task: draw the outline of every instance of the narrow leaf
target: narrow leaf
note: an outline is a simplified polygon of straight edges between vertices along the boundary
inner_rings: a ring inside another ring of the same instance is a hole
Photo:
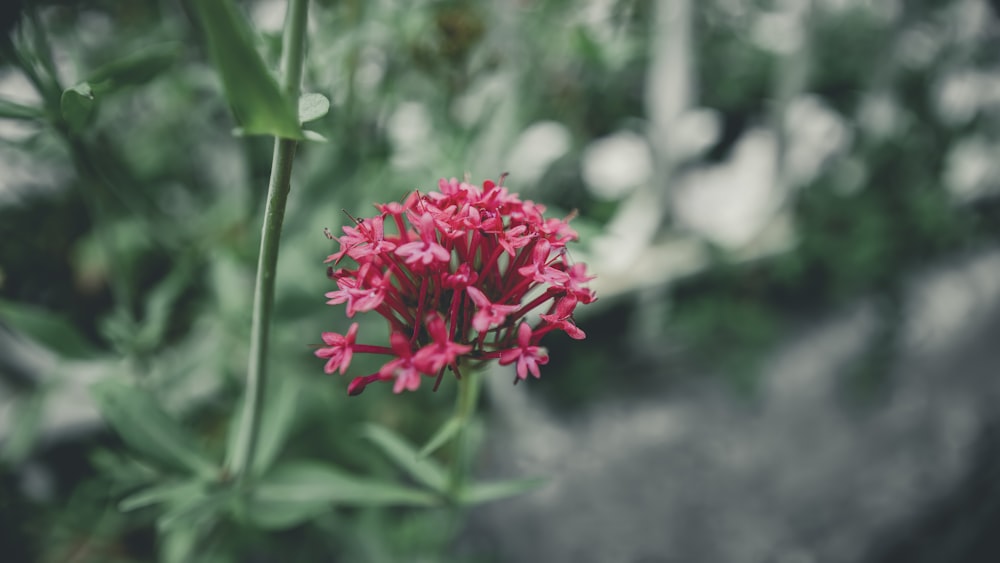
[[[46,393],[41,389],[36,389],[18,399],[9,418],[10,424],[6,442],[3,445],[1,458],[8,463],[16,465],[25,459],[31,451],[36,441],[44,409]]]
[[[86,81],[65,90],[62,94],[60,102],[60,109],[63,117],[70,129],[76,132],[82,131],[92,120],[95,113],[96,105],[94,94],[90,85]]]
[[[298,103],[298,118],[301,123],[306,123],[321,118],[329,112],[330,106],[330,101],[326,96],[316,93],[310,93],[300,96]]]
[[[419,452],[419,457],[425,457],[434,452],[454,437],[462,428],[463,422],[460,418],[452,417],[446,421]]]
[[[300,461],[286,463],[278,466],[260,481],[255,488],[248,514],[256,524],[271,529],[286,528],[310,519],[330,509],[332,505],[359,507],[386,506],[433,506],[440,502],[439,497],[431,493],[380,480],[357,477],[333,467],[315,462]]]
[[[470,505],[484,503],[516,496],[539,488],[548,482],[544,478],[529,478],[506,481],[482,483],[469,486],[458,496],[463,504]]]
[[[411,475],[414,479],[436,491],[444,493],[447,487],[447,478],[445,470],[440,465],[429,458],[421,458],[417,450],[401,437],[385,427],[369,423],[364,430],[364,435],[383,451],[382,452],[401,468]]]
[[[314,142],[323,143],[329,142],[329,140],[324,136],[314,131],[310,130],[304,130],[303,133],[305,140]]]
[[[264,134],[293,139],[303,139],[303,134],[292,102],[285,97],[255,48],[252,32],[244,16],[239,13],[232,0],[217,0],[209,1],[191,0],[189,3],[204,32],[209,53],[220,75],[227,99],[245,134]]]
[[[199,528],[178,527],[166,531],[157,537],[158,548],[157,561],[164,563],[188,563],[197,559],[195,557],[204,557],[204,553],[199,553],[199,541],[207,531]]]
[[[192,280],[191,272],[193,266],[190,260],[182,260],[171,271],[169,275],[151,290],[144,306],[144,317],[138,331],[131,335],[137,348],[141,350],[153,350],[161,344],[172,315],[176,309],[175,304]]]
[[[218,515],[221,511],[233,499],[233,493],[231,489],[224,489],[208,494],[204,493],[194,494],[175,503],[156,520],[157,528],[162,533],[172,531],[181,527],[188,528],[198,528]]]
[[[300,389],[295,380],[288,378],[274,378],[269,381],[268,397],[261,420],[261,425],[253,465],[254,471],[260,474],[264,473],[271,467],[284,446],[296,419]]]
[[[180,45],[176,43],[161,43],[140,49],[119,59],[99,67],[89,74],[86,82],[104,91],[127,85],[139,85],[147,82],[169,67],[178,59],[180,52]]]
[[[334,467],[316,462],[301,461],[286,463],[277,467],[260,481],[255,491],[255,500],[273,502],[327,502],[341,505],[362,506],[404,505],[417,506],[430,506],[438,503],[439,497],[428,492],[381,480],[354,476]]]
[[[162,410],[154,398],[145,391],[115,380],[105,380],[92,386],[91,391],[104,417],[130,447],[167,468],[193,473],[210,478],[218,473],[218,469],[199,452],[194,445],[194,441],[175,420]]]
[[[98,354],[96,350],[67,319],[59,315],[43,309],[0,299],[0,322],[21,333],[29,338],[64,357],[80,359],[95,358]]]
[[[37,119],[44,116],[44,111],[39,108],[25,105],[5,99],[0,99],[0,118],[19,119]]]
[[[297,502],[279,501],[251,501],[249,510],[245,516],[253,525],[264,530],[283,530],[313,520],[324,513],[330,510],[331,504],[326,502],[313,502],[309,501]]]
[[[192,498],[198,496],[205,486],[203,482],[192,480],[184,480],[186,481],[165,483],[152,486],[139,491],[121,500],[118,505],[119,510],[126,512],[140,508],[170,501],[171,502],[183,503]]]

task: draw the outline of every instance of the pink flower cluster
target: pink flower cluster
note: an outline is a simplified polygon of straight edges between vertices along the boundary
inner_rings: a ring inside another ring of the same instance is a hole
[[[460,365],[497,359],[501,365],[517,364],[515,383],[529,374],[540,377],[539,366],[548,363],[547,351],[538,345],[544,334],[560,329],[576,340],[586,336],[572,321],[575,306],[595,301],[595,294],[584,285],[591,279],[582,263],[570,263],[564,245],[578,237],[566,220],[543,217],[544,207],[505,189],[502,176],[499,184],[488,180],[480,187],[454,179],[440,180],[438,192],[413,192],[403,201],[376,206],[380,214],[343,228],[344,235],[336,238],[341,248],[325,260],[338,266],[346,256],[357,264],[357,268],[328,268],[328,276],[339,288],[326,294],[328,305],[345,304],[348,318],[360,312],[375,312],[389,322],[390,347],[356,343],[358,324],[353,322],[346,334],[323,332],[323,344],[314,354],[326,360],[325,373],[346,372],[355,353],[383,354],[390,358],[376,373],[354,378],[347,390],[354,396],[374,381],[394,381],[394,391],[417,390],[423,377],[436,377],[435,390],[447,368],[460,378]],[[544,306],[535,327],[530,326],[526,315]]]

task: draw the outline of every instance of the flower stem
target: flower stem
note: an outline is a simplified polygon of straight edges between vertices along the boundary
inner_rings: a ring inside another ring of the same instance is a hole
[[[264,403],[267,378],[268,341],[274,298],[275,281],[281,231],[290,184],[296,141],[276,137],[274,147],[257,269],[252,318],[251,336],[245,397],[234,446],[229,453],[226,465],[230,474],[241,482],[251,469],[255,453]],[[297,102],[302,71],[308,0],[290,0],[286,16],[281,64],[281,84],[287,99]]]
[[[469,468],[467,462],[468,434],[467,430],[472,420],[479,398],[481,383],[481,375],[477,369],[471,369],[466,372],[458,382],[458,392],[456,398],[454,418],[458,420],[460,424],[458,432],[455,438],[448,491],[450,497],[453,503],[458,504],[460,494],[464,486]]]

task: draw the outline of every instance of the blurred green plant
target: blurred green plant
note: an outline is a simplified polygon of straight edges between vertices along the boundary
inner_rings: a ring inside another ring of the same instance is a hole
[[[196,554],[214,553],[223,561],[239,552],[218,547],[248,534],[312,525],[333,508],[451,506],[454,519],[460,506],[496,500],[538,487],[538,480],[468,484],[466,477],[476,450],[466,441],[449,459],[450,471],[430,457],[440,446],[464,434],[462,428],[473,423],[474,394],[421,451],[387,427],[371,423],[364,435],[419,486],[415,487],[392,478],[361,477],[326,459],[282,455],[300,415],[301,386],[287,376],[271,381],[267,378],[269,328],[272,322],[279,244],[297,141],[322,138],[301,129],[301,124],[324,118],[331,102],[320,93],[298,97],[303,65],[308,1],[290,0],[282,46],[282,79],[279,87],[255,47],[253,32],[232,2],[194,3],[188,7],[200,27],[242,134],[267,134],[275,138],[252,311],[246,391],[225,440],[199,438],[185,427],[195,405],[171,405],[171,394],[178,386],[171,373],[186,366],[169,366],[169,356],[194,351],[198,330],[170,342],[172,318],[193,281],[196,265],[208,261],[198,250],[177,252],[177,240],[152,238],[152,246],[166,246],[172,265],[152,287],[133,283],[128,273],[137,269],[119,261],[129,244],[117,235],[134,223],[148,230],[157,218],[143,213],[128,219],[113,219],[108,207],[117,198],[130,212],[138,209],[114,179],[131,177],[128,163],[108,158],[89,161],[100,124],[97,110],[117,88],[147,83],[176,62],[177,49],[156,47],[100,67],[70,88],[61,89],[39,18],[31,18],[32,51],[9,44],[19,64],[48,105],[46,112],[13,102],[4,105],[10,118],[47,120],[75,157],[79,172],[92,187],[82,197],[90,200],[92,227],[102,233],[86,261],[100,279],[107,270],[116,306],[100,323],[100,336],[128,362],[125,370],[108,369],[91,391],[101,413],[129,451],[125,457],[103,452],[94,460],[113,484],[119,510],[152,515],[162,560],[186,561]],[[4,321],[40,345],[66,358],[84,354],[91,361],[112,363],[114,356],[97,350],[59,316],[40,312],[12,301],[3,305]],[[44,411],[45,393],[39,388],[20,400],[19,431],[6,446],[6,459],[17,463],[26,457]],[[217,370],[229,371],[223,357],[198,370],[218,382]],[[229,298],[229,309],[245,308],[246,300]],[[220,287],[234,281],[221,270]],[[224,464],[216,461],[220,448],[226,451]],[[223,309],[222,324],[234,322]],[[180,377],[193,382],[191,371]],[[221,342],[217,332],[208,342]],[[137,255],[150,251],[140,246]]]

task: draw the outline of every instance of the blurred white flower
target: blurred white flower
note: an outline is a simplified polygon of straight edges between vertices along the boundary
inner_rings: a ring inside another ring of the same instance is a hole
[[[998,187],[997,177],[1000,170],[996,163],[996,155],[999,148],[979,136],[975,136],[962,140],[953,146],[947,157],[944,175],[944,185],[956,201],[967,202],[996,191]]]
[[[551,165],[555,161],[567,153],[571,146],[571,135],[567,128],[558,122],[550,121],[540,121],[531,125],[519,135],[508,154],[506,168],[519,185],[530,185],[536,183]]]
[[[776,186],[776,140],[772,131],[756,130],[744,135],[734,148],[730,160],[718,165],[696,170],[679,179],[673,200],[675,217],[680,224],[716,244],[731,250],[736,250],[746,245],[772,221],[783,194]]]
[[[623,131],[591,142],[584,150],[582,161],[582,173],[584,181],[590,191],[598,198],[609,200],[619,199],[650,179],[652,172],[652,162],[649,145],[643,137],[631,132]]]
[[[394,150],[391,160],[392,164],[399,168],[415,168],[424,163],[429,152],[428,140],[432,130],[431,118],[427,109],[423,104],[412,102],[404,102],[398,106],[390,116],[386,124],[388,136],[392,143]]]
[[[845,121],[838,112],[829,108],[818,96],[806,95],[797,98],[790,103],[785,114],[785,128],[788,137],[784,165],[784,180],[791,186],[800,186],[811,182],[819,173],[830,157],[842,150],[849,144],[851,135]]]
[[[685,111],[671,123],[668,130],[663,132],[665,136],[665,151],[670,161],[676,163],[688,161],[699,157],[718,141],[722,128],[720,114],[715,110],[704,108],[698,108]]]

